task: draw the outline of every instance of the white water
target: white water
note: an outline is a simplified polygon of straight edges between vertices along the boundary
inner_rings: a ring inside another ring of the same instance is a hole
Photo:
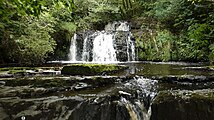
[[[76,42],[77,34],[73,34],[75,35],[72,37],[70,46],[69,53],[68,58],[69,56],[69,61],[76,61],[76,51],[77,53],[76,48]]]
[[[88,38],[87,36],[84,40],[83,49],[82,57],[82,61],[84,61],[88,62],[89,60],[89,56],[90,58],[89,53],[89,51],[87,49],[87,44]]]
[[[113,46],[114,36],[111,34],[110,34],[103,32],[99,32],[97,37],[95,37],[93,44],[93,62],[112,62],[117,61],[116,54],[115,50]]]
[[[81,44],[77,43],[82,41],[76,41],[77,35],[75,33],[71,41],[69,56],[69,61],[74,62],[79,61],[86,62],[103,62],[101,63],[108,62],[120,62],[120,61],[117,57],[119,56],[120,58],[120,54],[117,55],[117,53],[115,41],[120,41],[118,40],[116,40],[116,34],[120,32],[121,35],[125,35],[126,32],[128,36],[126,37],[125,37],[124,41],[126,41],[126,48],[127,46],[126,52],[127,56],[127,61],[135,61],[135,46],[134,41],[131,40],[131,35],[130,28],[127,22],[112,22],[114,23],[109,23],[109,24],[105,26],[105,31],[98,31],[90,35],[87,34],[83,39],[84,39]],[[83,45],[82,50],[78,49],[81,51],[77,51],[77,47],[79,45]],[[123,41],[123,40],[119,40],[121,41]]]
[[[116,28],[116,31],[128,31],[126,32],[130,31],[130,30],[129,26],[127,22],[120,22],[120,26]]]
[[[128,47],[127,51],[128,57],[128,61],[135,61],[136,56],[135,55],[135,46],[134,41],[131,40],[131,35],[129,35],[127,41],[127,47]],[[131,33],[130,32],[130,34],[131,34]],[[130,53],[131,53],[131,54],[130,55]]]
[[[156,80],[147,79],[142,77],[137,77],[135,78],[129,82],[125,83],[125,89],[123,90],[129,90],[129,89],[133,90],[135,89],[137,91],[138,99],[137,99],[130,101],[129,97],[123,98],[125,97],[121,97],[121,98],[120,102],[124,105],[125,105],[130,115],[131,119],[132,120],[150,120],[151,115],[151,100],[152,101],[157,93],[157,88],[156,88],[158,81]],[[124,91],[118,93],[122,94],[128,96],[128,95],[131,96],[131,94]],[[149,105],[149,108],[145,107]],[[145,102],[143,101],[147,101],[148,102]]]

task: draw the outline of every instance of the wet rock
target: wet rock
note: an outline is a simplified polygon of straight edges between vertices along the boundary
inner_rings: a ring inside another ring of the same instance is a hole
[[[119,94],[124,95],[132,96],[131,95],[131,94],[127,92],[121,91],[119,91]]]
[[[178,82],[188,82],[192,83],[203,82],[213,82],[214,80],[214,76],[205,76],[189,75],[180,75],[172,76],[174,75],[170,75],[166,76],[153,76],[150,78],[160,80],[164,82],[171,82],[169,83]]]
[[[202,66],[200,67],[183,67],[182,69],[190,70],[203,71],[214,71],[214,66]]]
[[[7,83],[5,81],[0,81],[0,86],[3,86]]]
[[[132,57],[132,54],[136,52],[132,50],[135,50],[133,49],[128,45],[132,45],[132,43],[135,47],[135,40],[134,36],[132,36],[131,32],[127,31],[123,32],[125,31],[119,31],[121,32],[117,32],[115,35],[114,47],[116,51],[116,54],[117,60],[122,61],[135,61],[135,58]]]
[[[15,77],[13,76],[15,75],[6,73],[4,74],[0,74],[0,78],[8,78]]]
[[[121,105],[116,102],[113,102],[107,98],[102,100],[102,102],[96,103],[95,103],[91,101],[85,102],[78,108],[74,111],[70,117],[70,119],[81,120],[102,120],[109,120],[113,119],[122,120],[130,119],[130,115],[129,115],[128,111],[125,106]]]
[[[151,120],[212,120],[214,117],[214,90],[212,89],[205,89],[203,90],[196,90],[192,91],[184,90],[175,90],[171,91],[171,90],[159,92],[152,104],[152,113]]]
[[[48,89],[42,88],[32,88],[28,86],[11,87],[6,86],[5,86],[1,88],[0,91],[0,98],[7,97],[16,97],[18,96],[23,98],[36,97],[41,96],[48,93],[49,91]]]
[[[89,85],[85,83],[78,83],[74,88],[75,90],[84,89],[89,87]]]
[[[11,79],[7,79],[0,81],[3,85],[1,86],[0,93],[0,97],[13,97],[18,96],[22,98],[40,97],[52,94],[57,94],[57,92],[70,91],[78,91],[88,89],[88,90],[107,86],[112,85],[118,82],[125,81],[129,79],[131,79],[131,77],[126,77],[106,76],[94,76],[82,77],[76,76],[78,77],[71,76],[73,77],[57,77],[53,78],[51,77],[31,78],[23,78]]]
[[[27,119],[33,120],[36,119],[41,119],[50,120],[54,119],[56,120],[60,119],[81,120],[122,120],[133,119],[131,120],[140,119],[144,119],[144,116],[146,116],[151,99],[146,93],[150,93],[143,90],[150,90],[144,87],[146,79],[133,80],[127,81],[127,85],[118,85],[121,83],[117,83],[117,85],[109,86],[106,88],[102,89],[102,84],[110,84],[107,82],[112,81],[113,83],[119,79],[128,79],[124,77],[111,77],[113,76],[97,77],[89,76],[84,79],[80,77],[78,77],[77,83],[73,84],[75,88],[78,87],[78,91],[67,91],[66,93],[52,94],[51,97],[45,97],[50,95],[49,93],[56,93],[59,91],[65,91],[70,88],[56,87],[38,88],[23,86],[11,87],[7,89],[5,88],[9,86],[4,86],[5,90],[0,92],[1,93],[6,93],[5,91],[9,91],[15,89],[13,96],[4,96],[0,97],[0,108],[0,114],[4,114],[4,119],[19,119],[24,116]],[[95,85],[94,82],[100,87],[92,91],[88,90],[81,90],[86,88],[90,85]],[[69,76],[65,79],[69,81]],[[102,81],[97,83],[96,81]],[[52,95],[56,95],[60,97],[58,97]],[[63,97],[67,95],[69,97]],[[135,91],[138,90],[138,92]]]
[[[85,76],[90,75],[88,76],[93,75],[99,75],[108,74],[114,72],[123,70],[128,68],[127,67],[127,66],[118,65],[102,64],[72,64],[74,65],[70,65],[64,66],[61,72],[64,75],[87,75]]]
[[[0,109],[0,114],[5,116],[1,116],[2,118],[7,119],[19,119],[22,117],[26,117],[24,118],[33,120],[40,119],[57,119],[78,120],[111,120],[115,119],[120,120],[125,120],[130,119],[130,114],[128,110],[125,105],[115,101],[117,101],[117,99],[113,99],[110,97],[106,97],[99,100],[98,101],[100,102],[94,102],[94,99],[89,99],[89,100],[81,98],[82,97],[62,97],[64,98],[56,97],[48,97],[46,98],[29,99],[9,98],[1,98],[0,101],[1,106]]]

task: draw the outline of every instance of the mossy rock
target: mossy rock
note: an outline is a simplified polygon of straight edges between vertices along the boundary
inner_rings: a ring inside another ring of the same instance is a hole
[[[212,120],[214,117],[214,91],[211,89],[205,89],[203,90],[196,90],[192,91],[184,90],[174,90],[162,91],[158,93],[158,94],[152,103],[152,113],[151,120]]]
[[[62,70],[61,69],[61,74],[66,75],[90,75],[88,76],[93,75],[97,75],[108,74],[116,72],[128,68],[127,66],[118,65],[112,64],[74,64],[70,65],[64,66]]]

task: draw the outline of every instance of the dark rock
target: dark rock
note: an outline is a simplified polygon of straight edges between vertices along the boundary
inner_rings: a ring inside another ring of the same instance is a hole
[[[202,90],[188,91],[184,90],[180,91],[181,90],[167,91],[163,91],[159,92],[152,104],[152,113],[151,120],[213,120],[214,116],[214,93],[212,89],[205,89],[207,90]]]
[[[112,99],[109,97],[101,98],[99,102],[98,102],[94,99],[87,100],[79,97],[61,97],[63,98],[57,97],[47,97],[49,98],[27,99],[28,100],[16,98],[12,99],[0,99],[1,109],[2,109],[0,114],[4,112],[4,119],[19,119],[22,117],[26,117],[24,118],[32,120],[41,119],[47,119],[45,120],[54,119],[58,119],[79,120],[111,120],[115,119],[120,120],[126,120],[131,118],[130,114],[128,110],[124,104],[120,104],[119,102],[116,102],[116,99]]]
[[[150,78],[160,80],[164,82],[170,82],[168,83],[179,82],[187,82],[191,83],[204,82],[213,82],[214,80],[214,76],[204,76],[188,75],[180,75],[172,76],[174,75],[170,75],[166,76],[153,76]]]
[[[81,83],[81,82],[77,84],[74,88],[75,90],[84,89],[89,87],[89,85],[85,83]]]
[[[7,74],[0,74],[0,78],[10,78],[15,76],[13,74],[9,74],[5,73]]]
[[[121,32],[117,32],[115,36],[114,47],[116,51],[116,54],[117,60],[122,61],[133,61],[135,60],[131,57],[132,51],[131,47],[129,45],[133,44],[131,43],[132,41],[135,45],[135,40],[133,36],[132,37],[131,32],[127,31],[129,32],[125,31],[119,31]]]
[[[3,86],[7,83],[5,81],[0,81],[0,86]]]

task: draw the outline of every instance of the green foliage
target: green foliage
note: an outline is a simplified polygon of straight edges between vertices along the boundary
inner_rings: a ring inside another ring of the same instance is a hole
[[[141,15],[142,15],[143,11],[143,6],[144,8],[143,3],[143,1],[141,0],[118,0],[119,7],[121,16],[122,19],[129,20],[135,17],[137,17]]]
[[[176,2],[177,0],[160,0],[162,1],[158,1],[155,3],[155,7],[153,9],[154,15],[158,20],[163,21],[167,21],[169,19],[173,19],[170,17],[173,17],[174,18],[177,10],[175,10],[179,8],[177,7],[179,6],[175,7],[177,2]],[[181,0],[178,0],[179,1]]]
[[[71,33],[72,34],[76,32],[77,27],[74,23],[70,22],[62,22],[61,25],[61,29],[68,31],[68,33]]]
[[[174,39],[174,37],[169,31],[165,30],[164,31],[158,32],[157,36],[156,37],[157,44],[158,48],[158,50],[160,57],[162,60],[163,61],[169,61],[171,58],[171,43]]]
[[[39,16],[43,11],[47,9],[46,7],[47,7],[51,4],[56,4],[63,3],[63,5],[67,6],[68,10],[72,11],[73,8],[75,8],[73,0],[14,0],[10,1],[6,0],[1,0],[0,5],[1,6],[0,8],[2,11],[0,15],[4,15],[2,16],[5,17],[11,13],[15,12],[14,9],[20,15],[28,15]],[[10,11],[5,11],[8,10]]]
[[[150,18],[151,17],[156,20],[161,24],[157,24],[156,27],[150,28],[152,27],[144,27],[141,29],[148,29],[153,31],[153,34],[147,33],[147,37],[139,41],[145,41],[139,45],[142,46],[148,46],[146,47],[140,47],[140,52],[139,50],[140,55],[147,56],[142,58],[145,60],[172,60],[205,61],[209,61],[207,60],[213,61],[213,48],[212,46],[214,37],[213,32],[214,28],[213,24],[214,14],[214,2],[205,0],[158,0],[153,3],[155,4],[151,4],[148,8],[152,8],[147,12]],[[167,38],[172,38],[167,48],[162,41],[169,39]],[[166,29],[173,35],[166,34]],[[154,55],[156,57],[152,57],[150,53]],[[154,31],[158,32],[156,35]],[[152,21],[149,23],[153,24]]]
[[[169,31],[165,30],[161,31],[159,31],[153,36],[148,40],[142,40],[138,41],[138,48],[142,50],[143,51],[139,51],[139,59],[144,60],[148,60],[163,61],[167,61],[172,60],[172,44],[175,38]]]
[[[75,6],[76,4],[77,8],[74,12],[74,20],[79,29],[90,29],[88,28],[95,29],[102,29],[106,23],[116,20],[120,17],[119,10],[118,6],[117,1],[109,0],[78,0],[76,1],[75,2]]]
[[[52,20],[50,20],[54,18],[49,17],[48,14],[43,14],[39,20],[38,20],[35,18],[28,18],[32,20],[32,21],[27,20],[26,22],[28,22],[27,25],[24,30],[24,34],[23,34],[15,39],[18,49],[14,54],[15,59],[20,62],[23,63],[29,63],[29,64],[45,62],[44,61],[48,54],[53,52],[55,44],[49,33],[53,32],[53,28],[52,30],[53,25]],[[24,19],[23,23],[25,21]],[[45,21],[46,23],[43,22]]]
[[[2,50],[4,54],[5,60],[9,59],[10,62],[15,62],[29,64],[35,64],[43,62],[49,53],[53,52],[55,44],[55,43],[49,34],[54,32],[53,27],[55,23],[54,18],[51,17],[49,13],[45,13],[40,15],[40,20],[35,17],[24,16],[17,21],[14,21],[9,24],[13,29],[9,28],[6,30],[8,30],[7,35],[5,35],[2,39],[2,43],[0,47]]]
[[[71,13],[75,7],[73,1],[74,0],[15,0],[11,1],[5,0],[1,0],[0,3],[0,43],[0,63],[5,62],[16,62],[28,64],[35,64],[43,62],[47,57],[51,53],[53,53],[55,46],[55,42],[52,37],[54,33],[54,28],[56,28],[59,18],[52,15],[51,8],[56,7],[63,6],[66,13]],[[64,28],[70,31],[71,29]]]
[[[213,43],[213,40],[208,36],[210,33],[212,29],[212,27],[206,24],[195,24],[191,26],[188,29],[187,33],[181,37],[179,42],[177,42],[179,51],[179,55],[181,60],[200,61],[205,61],[209,60],[209,56],[210,52],[209,47],[210,43]],[[212,58],[212,55],[210,55],[210,58]]]
[[[214,63],[214,44],[211,44],[209,47],[210,51],[211,51],[209,55],[209,57],[210,61]]]
[[[78,31],[83,31],[87,29],[103,29],[105,25],[109,22],[120,20],[137,21],[135,28],[142,32],[136,37],[139,56],[140,60],[156,60],[160,61],[179,60],[204,61],[214,61],[214,35],[214,2],[211,0],[12,0],[0,0],[0,63],[7,62],[15,62],[31,64],[43,62],[48,59],[53,60],[61,60],[65,59],[67,54],[70,40],[73,34]]]

